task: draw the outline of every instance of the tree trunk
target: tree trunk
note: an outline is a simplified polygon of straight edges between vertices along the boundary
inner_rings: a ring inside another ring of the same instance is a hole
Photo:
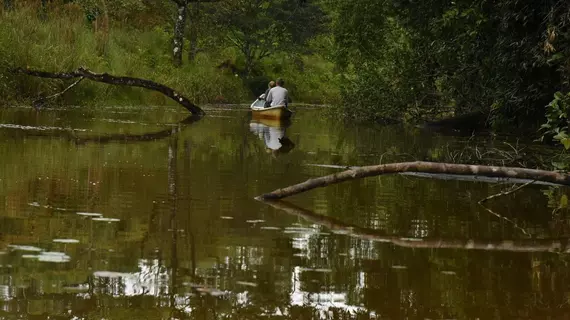
[[[182,60],[184,37],[184,33],[186,21],[187,9],[187,0],[182,0],[180,1],[176,1],[177,5],[177,14],[174,28],[173,49],[173,62],[175,66],[182,66]]]
[[[41,5],[39,13],[39,16],[40,20],[44,21],[47,20],[47,0],[41,0]]]
[[[57,79],[69,79],[80,78],[82,77],[90,80],[109,84],[131,86],[144,88],[160,92],[180,104],[193,114],[201,116],[205,114],[203,110],[185,97],[181,95],[173,89],[162,84],[148,80],[139,78],[115,76],[105,73],[95,73],[85,68],[81,67],[75,71],[64,73],[55,73],[37,70],[19,68],[12,70],[15,73],[21,73],[37,77]]]
[[[197,39],[198,41],[198,32],[196,22],[198,18],[200,12],[199,11],[200,2],[196,2],[192,4],[192,8],[190,16],[189,40],[188,61],[194,61],[198,50]]]
[[[435,174],[448,174],[474,176],[495,177],[499,177],[540,181],[561,185],[570,186],[570,175],[558,172],[512,167],[505,167],[441,163],[416,161],[418,162],[412,162],[396,163],[381,165],[360,167],[345,171],[317,178],[311,179],[301,183],[258,196],[256,199],[261,200],[280,199],[310,190],[350,180],[366,177],[407,172],[417,172]]]
[[[380,230],[365,228],[345,223],[330,217],[324,216],[283,201],[262,201],[265,203],[286,213],[303,218],[308,221],[325,227],[338,234],[344,234],[353,237],[369,241],[383,242],[406,248],[478,250],[491,251],[532,252],[559,252],[570,253],[570,249],[568,239],[564,238],[560,239],[524,239],[502,240],[493,241],[478,239],[452,239],[430,238],[415,238],[387,235]]]

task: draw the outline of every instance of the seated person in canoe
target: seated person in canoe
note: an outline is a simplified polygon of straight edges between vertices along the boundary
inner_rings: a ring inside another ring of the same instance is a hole
[[[276,86],[270,89],[265,98],[266,102],[265,105],[266,109],[268,107],[283,106],[288,107],[288,103],[290,100],[288,90],[283,87],[285,83],[283,79],[279,78],[276,82]]]

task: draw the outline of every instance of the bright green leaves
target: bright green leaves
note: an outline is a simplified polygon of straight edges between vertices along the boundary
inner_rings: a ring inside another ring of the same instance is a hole
[[[546,107],[546,116],[547,122],[540,127],[544,132],[541,138],[543,140],[546,138],[551,136],[553,140],[558,141],[563,145],[566,150],[570,149],[570,137],[568,134],[568,128],[569,120],[568,114],[570,110],[570,93],[564,95],[561,91],[554,94],[554,98]]]

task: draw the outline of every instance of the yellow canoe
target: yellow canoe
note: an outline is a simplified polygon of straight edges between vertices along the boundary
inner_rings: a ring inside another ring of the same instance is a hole
[[[264,108],[264,100],[257,99],[250,107],[254,119],[286,119],[290,118],[293,112],[285,106],[276,106],[272,107]]]

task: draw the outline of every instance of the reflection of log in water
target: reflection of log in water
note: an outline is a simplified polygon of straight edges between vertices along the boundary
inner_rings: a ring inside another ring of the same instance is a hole
[[[96,143],[101,143],[122,142],[120,143],[138,142],[153,141],[163,139],[169,137],[178,132],[178,125],[185,124],[190,124],[201,119],[197,116],[190,116],[178,123],[169,127],[169,128],[154,132],[141,134],[117,134],[97,136],[87,137],[74,137],[73,139],[77,144]]]
[[[154,141],[166,138],[171,136],[179,131],[178,126],[191,124],[201,119],[200,116],[191,115],[179,122],[171,125],[167,128],[159,131],[149,133],[137,134],[116,134],[79,137],[71,130],[46,130],[43,128],[38,128],[38,130],[34,130],[34,128],[27,128],[26,136],[55,138],[61,137],[72,141],[79,145],[81,144],[94,143],[100,144],[117,142],[122,143]]]
[[[561,185],[570,186],[570,175],[559,172],[513,167],[504,167],[477,165],[456,164],[431,162],[415,161],[417,162],[405,162],[371,166],[359,167],[337,173],[308,180],[298,184],[275,190],[269,193],[258,196],[257,199],[264,200],[271,200],[280,199],[317,188],[355,179],[388,174],[393,174],[407,172],[416,172],[434,174],[449,174],[467,176],[502,177],[516,179],[533,180]]]
[[[500,251],[525,252],[557,252],[570,253],[569,239],[564,238],[560,239],[528,239],[506,240],[490,241],[475,239],[447,239],[425,238],[415,238],[392,236],[378,230],[366,228],[348,224],[327,216],[323,216],[283,201],[268,200],[262,202],[287,213],[293,215],[298,216],[308,221],[325,227],[336,233],[371,241],[390,243],[401,247],[412,248],[426,248],[435,249],[439,248],[473,250]]]

